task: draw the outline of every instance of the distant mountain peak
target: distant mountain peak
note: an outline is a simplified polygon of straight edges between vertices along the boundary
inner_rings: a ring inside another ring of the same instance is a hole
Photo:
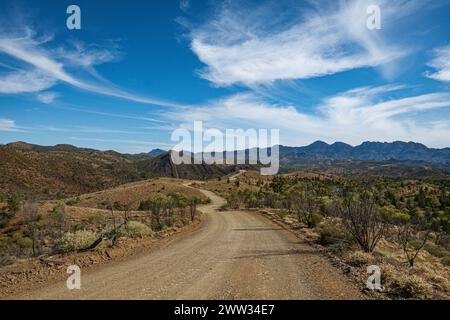
[[[20,149],[25,148],[27,148],[28,149],[34,147],[32,146],[36,146],[35,145],[21,141],[15,141],[17,142],[12,142],[5,145],[12,148]]]
[[[310,146],[329,146],[329,144],[323,141],[319,140],[316,141],[309,145]]]
[[[162,150],[162,149],[157,148],[155,149],[154,149],[147,153],[147,155],[151,156],[152,157],[157,157],[163,154],[167,153],[167,151],[166,150]]]

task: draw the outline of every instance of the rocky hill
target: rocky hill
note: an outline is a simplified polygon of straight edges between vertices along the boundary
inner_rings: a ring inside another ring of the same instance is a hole
[[[234,171],[235,167],[228,167],[197,165],[188,165],[174,166],[167,152],[155,157],[121,154],[114,151],[100,151],[91,149],[79,148],[69,145],[60,145],[49,147],[30,144],[22,142],[17,142],[0,146],[0,195],[17,194],[24,196],[30,196],[49,199],[58,198],[101,190],[109,188],[126,183],[142,180],[154,177],[167,177],[197,179],[212,178]]]

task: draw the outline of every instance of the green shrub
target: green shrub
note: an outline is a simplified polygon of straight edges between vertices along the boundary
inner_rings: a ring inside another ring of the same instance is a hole
[[[11,216],[14,216],[17,212],[21,210],[21,198],[17,195],[10,195],[6,200],[7,204],[6,208]]]
[[[104,219],[104,214],[100,212],[98,212],[90,216],[86,219],[87,223],[92,225],[97,225],[102,223]]]
[[[279,210],[275,212],[276,214],[279,218],[284,219],[287,215],[288,213],[284,210]]]
[[[175,222],[175,218],[173,217],[166,217],[164,220],[164,226],[170,228],[174,226]]]
[[[77,198],[73,198],[66,201],[66,205],[71,206],[73,206],[79,203],[80,202],[80,198],[78,196]]]
[[[448,254],[441,259],[443,260],[441,260],[444,265],[449,266],[450,266],[450,254]]]
[[[185,226],[189,224],[190,223],[190,219],[188,218],[184,218],[181,220],[183,225]]]
[[[69,232],[65,233],[58,241],[57,248],[62,252],[68,252],[75,251],[87,248],[93,243],[97,240],[97,236],[95,232],[87,230],[80,230],[73,233]]]
[[[310,228],[314,228],[318,226],[322,220],[322,216],[320,214],[314,213],[312,213],[308,223],[308,225]]]
[[[446,255],[450,255],[450,252],[441,246],[431,243],[427,243],[425,246],[425,250],[429,252],[432,255],[436,257],[441,258],[445,257]]]
[[[341,242],[346,242],[350,241],[350,237],[344,230],[338,220],[334,219],[323,222],[318,228],[319,232],[319,243],[323,245],[329,245]]]
[[[137,238],[143,238],[152,235],[153,233],[151,229],[143,223],[135,221],[129,221],[126,225],[122,225],[118,230],[118,237]]]

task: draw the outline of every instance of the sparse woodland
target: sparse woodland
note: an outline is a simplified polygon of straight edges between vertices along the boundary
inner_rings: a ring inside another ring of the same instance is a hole
[[[63,201],[39,202],[12,195],[0,201],[0,266],[11,264],[21,259],[59,254],[94,249],[101,244],[113,247],[119,238],[139,238],[150,237],[169,228],[180,228],[193,222],[197,217],[197,205],[208,202],[207,198],[192,194],[180,192],[171,192],[171,184],[161,184],[160,189],[150,193],[141,192],[140,199],[132,199],[127,202],[114,200],[114,196],[121,199],[129,199],[128,195],[123,190],[114,190],[107,200],[101,200],[101,196],[88,196],[88,203],[96,202],[96,207],[92,208],[80,206],[83,200],[78,197],[67,199]],[[148,184],[157,185],[148,181]]]
[[[325,247],[354,267],[360,267],[360,273],[364,275],[365,267],[372,264],[380,265],[384,271],[385,290],[393,297],[423,297],[430,291],[439,291],[443,294],[449,294],[450,260],[450,183],[446,181],[409,180],[385,178],[364,179],[353,176],[320,175],[304,177],[292,175],[264,179],[253,174],[240,176],[234,181],[225,181],[227,187],[222,187],[222,195],[226,196],[228,209],[244,208],[266,212],[293,228],[301,230],[317,243]]]

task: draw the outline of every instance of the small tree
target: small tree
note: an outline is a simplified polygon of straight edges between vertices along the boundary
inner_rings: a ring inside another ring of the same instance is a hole
[[[411,268],[414,266],[416,258],[417,258],[420,252],[424,247],[431,233],[426,216],[422,216],[415,219],[411,218],[407,220],[402,222],[398,230],[398,240],[401,246],[406,259],[408,263]]]
[[[147,207],[150,212],[151,216],[151,221],[152,229],[161,230],[162,228],[161,218],[161,214],[162,210],[166,207],[167,198],[164,194],[158,193],[153,193],[149,198],[146,203]]]
[[[174,193],[170,193],[169,196],[172,200],[175,207],[179,209],[180,217],[181,220],[183,220],[185,216],[186,207],[188,206],[187,197],[182,194],[178,192],[172,192]]]
[[[291,194],[291,198],[293,201],[293,207],[296,212],[299,221],[307,225],[308,228],[312,228],[316,226],[320,222],[321,218],[319,211],[320,211],[320,200],[317,194],[313,189],[307,189],[303,191],[297,191]]]
[[[38,207],[36,203],[30,202],[26,202],[24,206],[23,205],[24,220],[27,226],[27,232],[31,241],[31,247],[33,256],[39,256],[42,252],[42,247],[41,243],[43,239],[42,240],[41,224],[39,223],[40,217],[38,213]]]
[[[53,208],[48,217],[49,221],[48,226],[50,228],[50,232],[51,236],[55,239],[60,238],[64,233],[68,231],[69,225],[69,218],[66,212],[64,203],[59,203]]]
[[[122,209],[124,216],[124,224],[127,225],[129,221],[129,214],[131,210],[132,206],[132,204],[127,204],[123,205],[123,211]]]
[[[188,204],[190,208],[190,212],[191,222],[193,222],[195,218],[197,207],[197,205],[201,203],[201,199],[199,197],[195,196],[192,196],[188,198]]]
[[[6,209],[10,218],[14,217],[16,213],[20,211],[21,207],[21,200],[19,196],[17,195],[11,195],[7,198],[6,203],[7,201]]]
[[[374,200],[373,196],[367,192],[363,192],[362,194],[356,196],[351,194],[344,198],[344,200],[336,206],[339,214],[345,227],[365,252],[372,252],[385,233],[387,228],[387,223],[380,213],[379,209]]]
[[[123,212],[127,210],[125,205],[121,202],[119,201],[115,201],[115,202],[111,204],[111,201],[106,207],[106,209],[110,211],[113,224],[112,236],[113,238],[112,240],[114,245],[116,239],[117,233],[117,228],[118,228],[117,224],[115,211],[119,211]],[[125,225],[126,223],[128,210],[125,215]]]
[[[231,209],[238,209],[240,205],[240,199],[238,194],[233,192],[234,193],[229,194],[226,198],[227,203],[227,207]]]
[[[280,176],[278,175],[273,178],[271,183],[270,186],[275,193],[283,193],[286,187],[287,187],[287,183],[288,181],[286,177]]]

